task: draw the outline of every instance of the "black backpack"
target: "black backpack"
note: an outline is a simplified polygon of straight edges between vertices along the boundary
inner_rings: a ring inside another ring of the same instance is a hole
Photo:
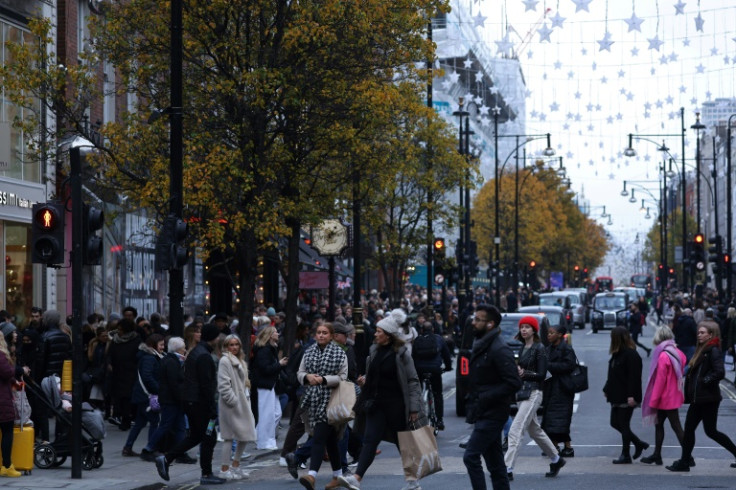
[[[414,340],[412,350],[412,357],[422,360],[427,360],[434,359],[437,354],[438,354],[439,350],[436,339],[433,334],[424,334],[419,336]]]

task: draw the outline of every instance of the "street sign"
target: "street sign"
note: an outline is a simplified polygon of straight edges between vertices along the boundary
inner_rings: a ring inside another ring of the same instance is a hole
[[[435,275],[435,283],[439,285],[441,285],[444,281],[444,277],[442,274],[439,274]]]

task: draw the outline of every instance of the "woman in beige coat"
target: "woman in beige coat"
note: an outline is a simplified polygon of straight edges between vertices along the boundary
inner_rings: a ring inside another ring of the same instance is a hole
[[[240,459],[247,441],[256,441],[256,435],[254,417],[251,408],[249,397],[246,390],[250,388],[247,365],[244,359],[240,338],[235,333],[226,337],[223,343],[224,351],[219,361],[218,374],[219,412],[219,423],[221,436],[225,441],[222,447],[222,464],[220,477],[230,480],[244,478],[248,476],[239,469]],[[233,441],[237,442],[236,450],[232,460],[232,468],[230,467]]]

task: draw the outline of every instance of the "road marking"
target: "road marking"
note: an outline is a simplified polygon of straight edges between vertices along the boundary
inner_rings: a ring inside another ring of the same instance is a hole
[[[736,401],[736,392],[735,392],[726,385],[726,383],[720,383],[720,389],[725,392],[729,399],[730,398],[732,401]]]
[[[456,388],[452,388],[443,393],[443,397],[444,399],[448,399],[456,393]]]

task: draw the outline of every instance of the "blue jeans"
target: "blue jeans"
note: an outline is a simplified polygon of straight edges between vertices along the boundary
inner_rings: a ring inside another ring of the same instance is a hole
[[[481,461],[482,456],[491,475],[491,479],[494,490],[506,490],[510,489],[502,448],[501,436],[503,428],[508,419],[508,412],[501,410],[488,413],[486,417],[477,420],[463,456],[463,461],[467,469],[473,490],[486,490],[487,486]]]
[[[149,440],[158,426],[159,420],[159,412],[155,412],[148,410],[148,403],[143,403],[139,404],[136,404],[136,416],[134,424],[131,428],[124,447],[132,447],[142,429],[148,424],[149,426],[148,436]]]
[[[185,436],[186,426],[184,413],[182,409],[179,405],[167,404],[163,404],[161,408],[160,417],[160,421],[155,431],[149,437],[148,442],[144,449],[152,452],[156,450],[159,443],[164,436],[170,432],[174,435],[175,439],[172,443],[175,445],[182,441]]]

